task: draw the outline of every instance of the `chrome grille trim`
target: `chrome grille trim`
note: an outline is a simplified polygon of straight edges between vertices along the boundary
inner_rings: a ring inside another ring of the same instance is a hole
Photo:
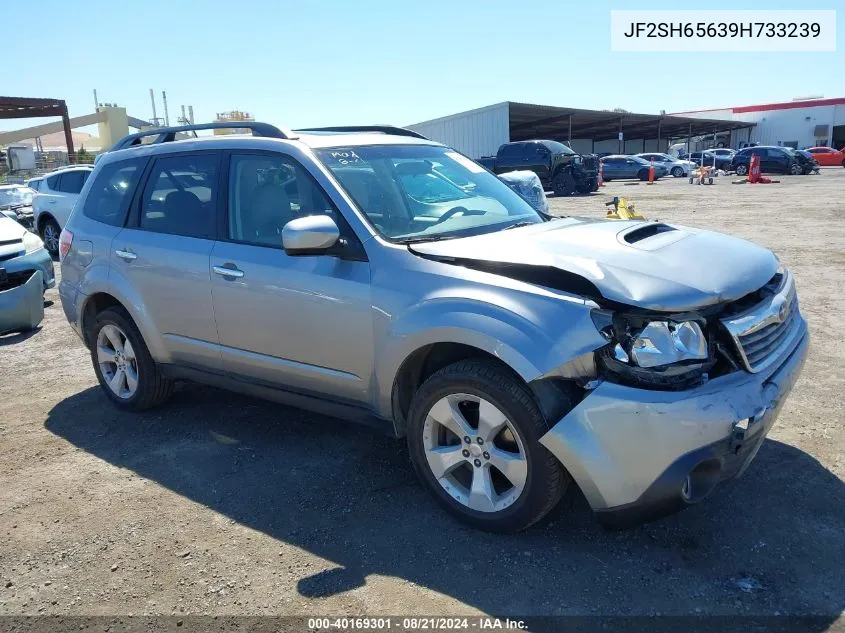
[[[781,356],[781,352],[789,346],[800,331],[802,320],[799,311],[793,276],[790,272],[786,271],[781,285],[774,294],[746,311],[721,321],[733,340],[745,369],[753,373],[761,372]]]

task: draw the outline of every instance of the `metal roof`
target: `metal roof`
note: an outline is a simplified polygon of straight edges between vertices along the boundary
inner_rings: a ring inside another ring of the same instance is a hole
[[[595,141],[617,139],[621,130],[626,140],[638,139],[683,138],[752,127],[754,123],[730,120],[668,115],[639,114],[635,113],[591,110],[553,106],[508,102],[511,140],[515,141],[541,138],[562,141],[573,139],[591,139]]]

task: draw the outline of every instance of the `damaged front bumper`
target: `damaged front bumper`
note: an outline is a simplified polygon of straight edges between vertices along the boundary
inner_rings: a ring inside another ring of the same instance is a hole
[[[4,290],[0,290],[0,334],[12,331],[25,331],[32,330],[40,324],[44,317],[43,293],[44,289],[42,270],[35,270],[24,283]]]
[[[625,526],[660,517],[699,501],[720,482],[740,474],[754,457],[800,372],[807,354],[809,337],[803,318],[793,343],[765,373],[734,372],[714,379],[696,388],[681,392],[655,391],[602,382],[539,440],[566,467],[601,520],[611,526]]]

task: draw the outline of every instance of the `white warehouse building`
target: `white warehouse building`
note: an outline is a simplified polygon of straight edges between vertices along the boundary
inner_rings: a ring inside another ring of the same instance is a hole
[[[674,115],[685,117],[729,120],[754,124],[754,126],[734,135],[731,140],[731,147],[738,148],[742,142],[752,142],[762,145],[789,146],[796,148],[802,148],[816,146],[830,146],[839,149],[845,146],[845,98],[805,98],[787,102],[673,113]]]
[[[502,143],[534,139],[564,141],[578,153],[631,153],[665,151],[672,140],[718,135],[723,138],[748,137],[748,128],[755,124],[728,117],[724,119],[704,113],[689,117],[680,115],[630,113],[626,111],[594,110],[513,102],[500,103],[406,126],[429,138],[452,147],[474,159],[495,154]]]

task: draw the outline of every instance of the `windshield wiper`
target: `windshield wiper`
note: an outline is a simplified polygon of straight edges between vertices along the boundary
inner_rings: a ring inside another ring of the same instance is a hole
[[[429,242],[440,241],[458,238],[462,236],[452,235],[433,235],[431,236],[418,236],[406,238],[399,240],[399,243],[404,244],[409,244],[425,242]]]
[[[520,221],[504,228],[502,230],[506,230],[524,227],[533,225],[538,223],[527,221]]]

